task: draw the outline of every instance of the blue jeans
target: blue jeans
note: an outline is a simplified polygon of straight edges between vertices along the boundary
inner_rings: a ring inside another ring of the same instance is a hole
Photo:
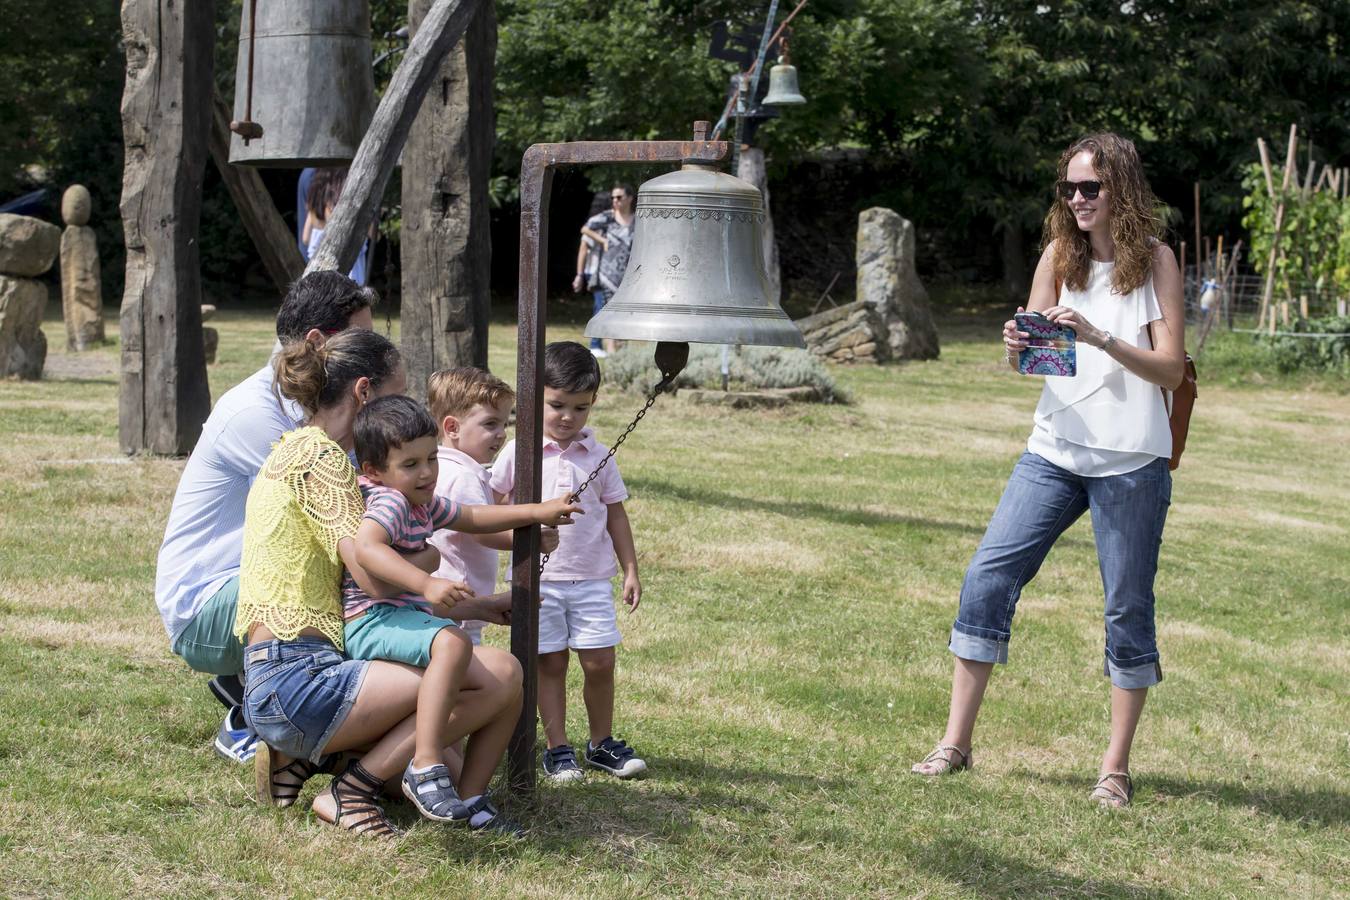
[[[342,725],[355,702],[369,662],[348,659],[325,639],[300,638],[292,641],[270,640],[249,645],[244,651],[246,692],[243,708],[246,721],[264,743],[288,756],[319,762],[329,741]]]
[[[610,292],[600,288],[593,289],[593,315],[599,313],[610,299]],[[600,338],[590,338],[590,346],[593,350],[602,348],[602,342]],[[594,276],[598,279],[598,275]]]
[[[1162,680],[1155,634],[1153,587],[1161,539],[1171,494],[1171,479],[1167,459],[1160,458],[1132,472],[1099,478],[1078,476],[1027,451],[1017,463],[983,539],[967,571],[961,590],[959,613],[952,630],[949,648],[959,658],[982,662],[1006,663],[1012,617],[1023,587],[1033,579],[1055,540],[1086,511],[1090,510],[1105,595],[1105,673],[1118,688],[1149,688]]]

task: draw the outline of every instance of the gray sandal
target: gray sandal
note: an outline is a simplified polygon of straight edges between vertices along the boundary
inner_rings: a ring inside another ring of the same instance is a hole
[[[443,764],[434,765],[422,772],[415,772],[410,761],[402,779],[402,792],[426,819],[441,822],[461,821],[471,814],[455,790],[449,769]]]
[[[1090,799],[1096,801],[1100,806],[1110,808],[1124,808],[1131,805],[1134,790],[1131,777],[1127,772],[1109,772],[1100,777],[1090,795]],[[1120,783],[1112,779],[1123,779],[1123,789]]]
[[[954,773],[973,768],[973,753],[969,750],[964,751],[954,745],[940,744],[922,760],[911,767],[911,772],[928,777],[934,777]],[[956,754],[960,756],[959,763],[955,758]]]

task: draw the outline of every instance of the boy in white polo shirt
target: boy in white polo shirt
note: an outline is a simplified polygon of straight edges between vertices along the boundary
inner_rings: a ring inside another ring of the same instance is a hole
[[[576,651],[583,671],[590,739],[584,757],[587,764],[624,779],[646,771],[646,765],[625,742],[613,736],[615,646],[620,642],[611,579],[616,573],[616,555],[623,572],[622,598],[631,611],[639,606],[641,591],[634,541],[623,501],[629,497],[613,458],[578,499],[584,512],[560,538],[540,577],[538,704],[548,746],[543,758],[544,772],[554,781],[570,781],[583,777],[575,752],[566,739],[566,677],[570,649]],[[542,483],[544,496],[555,496],[578,489],[609,452],[585,425],[602,377],[598,362],[584,346],[574,342],[554,342],[545,348]],[[509,443],[492,469],[491,488],[502,498],[514,487],[515,441]]]
[[[514,400],[514,392],[504,381],[479,368],[462,367],[433,373],[428,380],[428,407],[441,432],[438,450],[439,467],[435,495],[461,505],[489,505],[495,503],[488,468],[506,440],[506,430]],[[498,575],[498,550],[511,550],[513,533],[473,534],[448,529],[437,531],[429,542],[442,554],[436,577],[466,583],[477,597],[493,595]],[[460,624],[475,645],[480,644],[484,621],[466,620]],[[557,546],[557,529],[545,527],[541,532],[541,547],[546,554]]]

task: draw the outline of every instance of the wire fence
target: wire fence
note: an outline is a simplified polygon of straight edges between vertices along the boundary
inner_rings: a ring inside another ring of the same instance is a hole
[[[1197,323],[1203,320],[1215,304],[1219,307],[1217,327],[1240,331],[1255,329],[1265,286],[1265,277],[1251,270],[1236,272],[1221,288],[1217,285],[1210,286],[1206,273],[1199,272],[1197,266],[1187,265],[1184,280],[1187,323]],[[1271,299],[1280,327],[1292,324],[1295,320],[1347,314],[1348,295],[1337,291],[1331,285],[1276,279]]]

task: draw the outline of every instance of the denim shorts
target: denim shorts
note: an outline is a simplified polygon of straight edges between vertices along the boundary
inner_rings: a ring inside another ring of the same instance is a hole
[[[346,659],[331,643],[321,639],[302,638],[290,641],[270,640],[249,645],[244,651],[246,688],[243,709],[247,724],[271,747],[289,756],[319,762],[328,743],[343,723],[354,704],[369,662]]]
[[[1105,673],[1118,688],[1146,688],[1161,681],[1162,675],[1156,643],[1153,588],[1162,534],[1171,495],[1171,480],[1167,459],[1159,458],[1131,472],[1105,477],[1079,476],[1027,451],[1017,463],[983,539],[967,571],[961,591],[959,612],[951,633],[950,650],[961,659],[1006,664],[1012,617],[1023,587],[1033,579],[1055,540],[1085,512],[1090,511],[1105,596]]]

